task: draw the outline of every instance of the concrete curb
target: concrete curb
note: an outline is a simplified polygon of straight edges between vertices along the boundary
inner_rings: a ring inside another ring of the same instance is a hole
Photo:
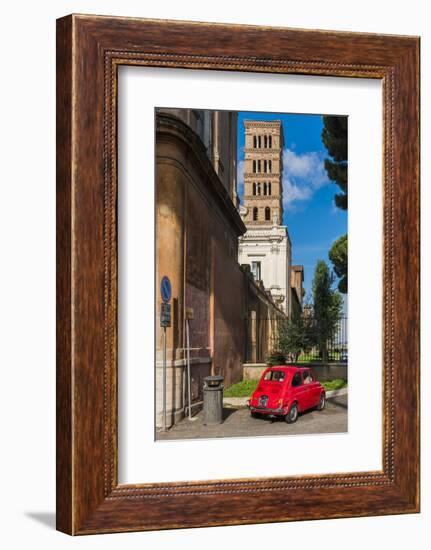
[[[348,388],[340,388],[342,389],[335,390],[331,390],[326,392],[326,398],[328,399],[336,397],[343,396],[348,394]]]
[[[235,407],[242,408],[247,406],[247,402],[250,397],[223,397],[223,406],[228,407]],[[329,399],[341,396],[347,395],[348,391],[348,388],[342,388],[337,390],[331,390],[326,392],[326,398]]]
[[[223,406],[232,407],[246,407],[249,397],[227,397],[229,398],[224,397],[223,400]]]

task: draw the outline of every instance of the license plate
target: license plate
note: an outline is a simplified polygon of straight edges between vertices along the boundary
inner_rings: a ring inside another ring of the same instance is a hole
[[[259,400],[259,406],[264,407],[266,407],[268,402],[268,397],[266,396],[261,396]]]

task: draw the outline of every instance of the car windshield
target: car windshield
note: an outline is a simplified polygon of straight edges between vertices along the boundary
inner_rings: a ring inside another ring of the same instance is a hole
[[[285,377],[285,373],[284,371],[274,370],[270,370],[265,374],[264,379],[266,381],[273,381],[280,382],[284,381]]]

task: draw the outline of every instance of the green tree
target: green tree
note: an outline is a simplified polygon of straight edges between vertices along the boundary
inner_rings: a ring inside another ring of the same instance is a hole
[[[342,294],[347,294],[348,290],[348,272],[347,268],[348,264],[348,239],[347,234],[342,236],[333,243],[329,251],[329,258],[333,265],[334,271],[339,279],[338,284],[338,289]]]
[[[340,187],[341,193],[336,194],[334,199],[337,207],[346,210],[348,205],[348,154],[347,131],[347,117],[343,116],[324,116],[323,121],[322,140],[331,158],[325,159],[325,168],[329,178]],[[333,265],[334,271],[339,278],[338,288],[340,292],[347,294],[347,235],[345,235],[334,242],[329,252],[329,257]]]
[[[322,140],[331,158],[325,159],[324,165],[329,179],[339,186],[341,193],[335,194],[335,203],[337,207],[346,210],[348,201],[348,182],[347,178],[348,170],[347,122],[347,116],[324,116],[323,121]]]
[[[333,290],[334,276],[327,265],[323,260],[319,260],[316,265],[312,285],[313,304],[314,316],[314,335],[316,343],[319,348],[321,357],[324,362],[328,361],[328,354],[327,345],[335,330],[338,322],[341,318],[342,312],[342,298],[339,292]]]
[[[294,315],[291,319],[279,323],[278,332],[278,349],[293,362],[297,362],[300,354],[309,352],[314,344],[315,338],[314,340],[313,322],[312,318],[306,317],[302,313]]]

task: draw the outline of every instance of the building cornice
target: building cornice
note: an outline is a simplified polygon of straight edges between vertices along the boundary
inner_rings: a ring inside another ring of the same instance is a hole
[[[244,120],[244,124],[245,128],[275,128],[277,129],[281,127],[281,120],[276,120],[272,121],[264,120],[261,121],[257,120]]]
[[[261,173],[257,174],[250,173],[246,173],[245,175],[244,173],[244,180],[250,181],[263,182],[270,180],[276,182],[280,180],[280,176],[281,175],[272,173],[273,174],[265,174]]]
[[[249,239],[258,240],[267,240],[265,241],[274,240],[278,240],[288,236],[287,227],[285,226],[266,226],[265,228],[259,229],[255,228],[251,229],[247,226],[247,231],[244,235],[240,237],[240,242],[244,242]]]
[[[281,152],[281,148],[274,148],[276,147],[268,148],[269,147],[265,148],[266,147],[259,148],[255,147],[249,148],[245,147],[244,150],[245,153],[266,154],[271,154],[275,156],[280,156]]]
[[[244,174],[244,178],[251,179],[261,178],[266,179],[273,177],[274,178],[279,179],[281,175],[281,173],[268,173],[260,172],[256,173],[250,172],[245,172]]]
[[[186,149],[188,158],[192,161],[203,176],[202,180],[205,184],[205,188],[212,200],[216,202],[239,236],[245,233],[246,228],[244,223],[228,192],[219,178],[213,167],[211,162],[207,155],[207,151],[200,138],[192,129],[176,116],[165,113],[158,113],[156,119],[157,140],[176,140],[181,142],[182,146]]]
[[[272,226],[268,225],[246,225],[247,230],[245,234],[239,237],[240,246],[245,245],[249,242],[266,242],[269,244],[276,242],[280,242],[284,237],[288,240],[290,247],[292,246],[287,226],[283,225]]]
[[[275,201],[281,201],[281,196],[279,195],[266,195],[262,194],[260,195],[244,195],[244,200],[256,200]]]

